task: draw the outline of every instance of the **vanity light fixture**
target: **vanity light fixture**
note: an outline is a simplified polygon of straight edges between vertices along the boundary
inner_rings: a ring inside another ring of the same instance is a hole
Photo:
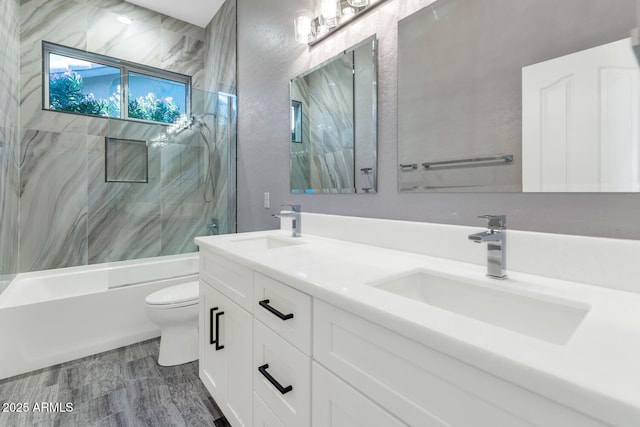
[[[351,21],[376,7],[387,0],[319,0],[319,14],[315,17],[308,11],[302,11],[295,14],[294,21],[295,40],[300,43],[312,45],[316,43],[338,29],[346,25]]]

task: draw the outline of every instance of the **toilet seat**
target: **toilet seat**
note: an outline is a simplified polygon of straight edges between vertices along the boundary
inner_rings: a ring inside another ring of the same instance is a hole
[[[145,299],[146,305],[153,309],[168,309],[188,306],[198,304],[199,300],[199,282],[194,281],[161,289],[148,295]]]

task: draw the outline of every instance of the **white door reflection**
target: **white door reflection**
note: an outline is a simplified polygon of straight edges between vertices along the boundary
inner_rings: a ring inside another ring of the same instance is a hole
[[[636,192],[640,190],[639,161],[639,80],[640,74],[629,38],[526,67],[522,70],[523,108],[523,192]]]

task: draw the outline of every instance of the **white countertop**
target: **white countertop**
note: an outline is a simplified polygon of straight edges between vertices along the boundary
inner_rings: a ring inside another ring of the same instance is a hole
[[[614,425],[640,425],[640,294],[510,271],[508,280],[499,281],[485,277],[485,267],[473,264],[316,236],[305,235],[294,239],[284,230],[267,231],[195,238],[201,250],[217,253],[290,285],[304,292],[385,327],[402,335],[504,379]],[[589,312],[567,343],[556,344],[535,338],[377,289],[367,284],[415,269],[422,269],[471,277],[490,287],[569,300],[590,307]],[[234,240],[271,236],[304,244],[270,249],[245,249]]]

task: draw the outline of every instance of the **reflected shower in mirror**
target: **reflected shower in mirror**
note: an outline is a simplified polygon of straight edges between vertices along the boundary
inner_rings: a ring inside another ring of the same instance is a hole
[[[376,125],[377,103],[377,39],[373,36],[292,80],[290,85],[291,119],[291,154],[290,183],[292,193],[370,193],[376,191],[377,140]]]
[[[398,130],[399,190],[410,192],[533,192],[627,192],[640,190],[639,119],[639,72],[629,36],[636,23],[636,0],[522,0],[515,2],[500,0],[439,0],[399,22],[398,65]]]

